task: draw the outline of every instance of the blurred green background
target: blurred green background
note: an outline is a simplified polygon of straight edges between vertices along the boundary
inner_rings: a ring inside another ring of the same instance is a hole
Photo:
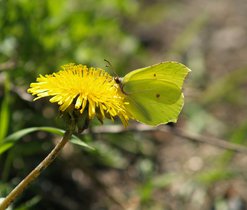
[[[247,77],[247,0],[194,1],[190,0],[157,0],[153,1],[117,0],[80,1],[76,0],[31,1],[27,0],[0,0],[0,197],[4,197],[16,185],[46,156],[60,137],[40,130],[16,139],[15,144],[3,144],[5,138],[13,133],[26,128],[40,126],[65,127],[59,116],[56,105],[49,103],[47,98],[32,103],[32,98],[26,91],[30,84],[40,74],[50,73],[59,70],[61,65],[72,62],[104,68],[112,73],[110,69],[105,68],[104,58],[109,60],[117,74],[122,76],[131,70],[167,60],[173,60],[184,63],[192,70],[184,87],[186,103],[178,122],[165,132],[148,132],[128,131],[121,133],[91,133],[80,137],[97,150],[93,151],[68,143],[56,161],[13,203],[13,209],[20,210],[83,210],[108,210],[122,209],[121,205],[130,210],[144,209],[161,210],[205,210],[242,210],[247,208],[247,155],[243,153],[229,151],[204,143],[198,143],[178,136],[172,130],[178,128],[192,134],[196,133],[208,137],[217,137],[236,144],[246,145],[247,127],[247,101],[246,97]],[[106,125],[112,125],[111,121],[105,121]]]

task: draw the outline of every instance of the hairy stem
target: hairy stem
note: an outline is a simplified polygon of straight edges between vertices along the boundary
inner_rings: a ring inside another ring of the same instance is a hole
[[[17,196],[21,194],[29,184],[39,176],[41,172],[49,166],[58,155],[61,150],[69,140],[71,137],[73,133],[75,125],[70,125],[70,127],[64,134],[63,138],[40,164],[34,169],[17,185],[7,196],[0,204],[0,210],[4,210],[15,200]]]

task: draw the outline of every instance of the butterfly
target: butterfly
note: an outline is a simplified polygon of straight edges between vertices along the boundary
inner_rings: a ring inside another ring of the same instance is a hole
[[[138,121],[145,124],[149,125],[156,126],[160,124],[165,124],[169,122],[177,122],[177,118],[181,111],[184,104],[184,98],[182,90],[183,83],[185,78],[190,71],[190,69],[184,65],[180,63],[172,61],[168,61],[142,68],[132,71],[126,75],[122,78],[116,77],[115,80],[119,85],[121,89],[121,91],[125,94],[127,102],[127,108],[131,115]]]

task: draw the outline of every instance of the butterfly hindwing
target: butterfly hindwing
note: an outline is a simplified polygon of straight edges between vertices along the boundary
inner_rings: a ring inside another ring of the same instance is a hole
[[[129,104],[127,105],[133,117],[138,121],[146,124],[155,126],[160,124],[164,124],[170,122],[176,122],[179,114],[180,113],[184,103],[183,94],[181,94],[179,98],[176,102],[172,104],[168,104],[158,103],[153,101],[148,98],[138,97],[136,97],[132,95],[128,97]]]
[[[132,81],[132,80],[125,84],[124,83],[122,88],[124,92],[127,96],[136,97],[148,98],[150,100],[158,102],[156,103],[172,104],[176,102],[179,98],[181,94],[181,89],[180,91],[179,87],[172,83],[163,80],[143,79],[141,80],[136,80]]]

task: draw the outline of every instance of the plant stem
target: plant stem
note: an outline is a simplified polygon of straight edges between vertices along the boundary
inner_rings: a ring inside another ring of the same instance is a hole
[[[41,172],[49,166],[58,155],[61,150],[69,140],[71,137],[73,133],[74,129],[74,125],[70,125],[70,127],[64,134],[63,138],[40,164],[34,169],[17,185],[7,196],[0,204],[0,210],[4,210],[15,200],[17,196],[21,194],[29,184],[39,176]]]

